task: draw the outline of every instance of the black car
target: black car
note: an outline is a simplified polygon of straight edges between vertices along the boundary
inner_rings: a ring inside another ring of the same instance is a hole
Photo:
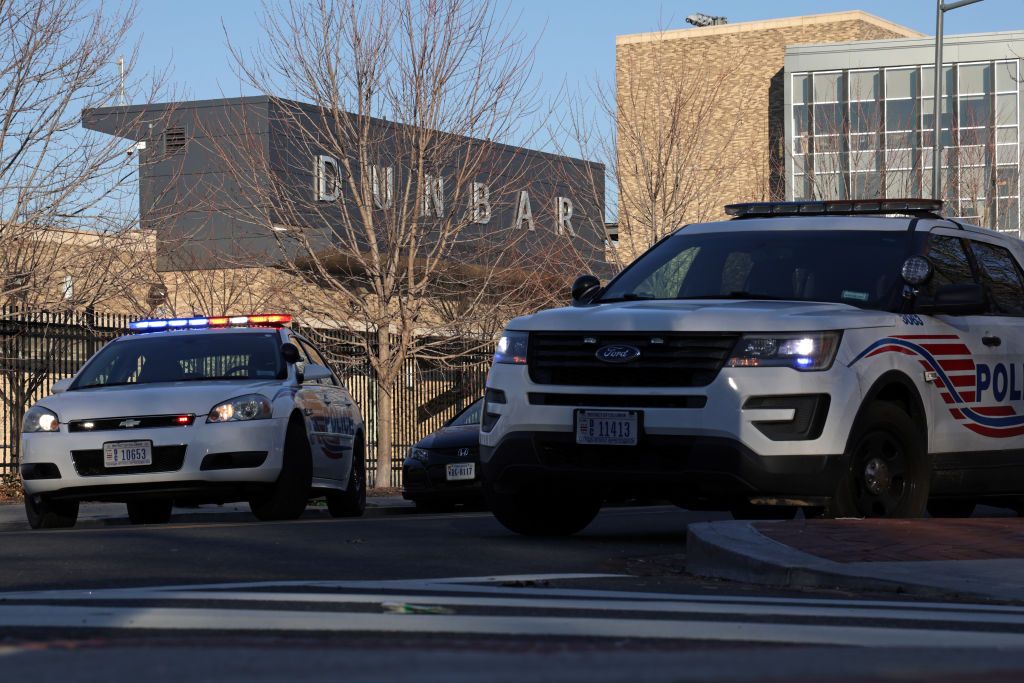
[[[429,435],[410,448],[403,463],[403,497],[416,503],[417,507],[423,509],[444,509],[460,503],[471,504],[480,504],[483,500],[481,492],[478,439],[482,403],[481,399],[469,405],[440,429]]]

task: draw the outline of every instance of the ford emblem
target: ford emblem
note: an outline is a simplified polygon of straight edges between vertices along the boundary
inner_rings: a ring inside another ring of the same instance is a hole
[[[600,360],[609,363],[625,363],[630,362],[638,358],[641,354],[640,349],[630,345],[608,345],[600,348],[596,351],[595,356]]]

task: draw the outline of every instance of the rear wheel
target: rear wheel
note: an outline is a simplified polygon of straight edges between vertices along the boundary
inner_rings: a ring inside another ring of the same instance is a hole
[[[849,467],[838,487],[828,511],[834,517],[919,517],[924,514],[929,497],[930,474],[926,449],[917,425],[902,409],[891,403],[879,402],[868,406],[851,439],[848,455]]]
[[[957,500],[933,500],[928,502],[927,509],[930,516],[936,518],[964,518],[969,517],[973,514],[977,504],[975,500]]]
[[[155,499],[127,502],[127,510],[130,521],[133,525],[152,524],[165,524],[170,520],[174,501],[170,499]]]
[[[277,481],[266,491],[249,499],[250,508],[255,516],[262,521],[290,520],[299,518],[305,510],[309,500],[312,482],[312,461],[311,450],[302,421],[294,418],[287,429],[281,469]]]
[[[528,536],[568,536],[581,531],[592,522],[600,510],[602,501],[600,497],[542,490],[521,490],[515,493],[497,493],[488,485],[485,490],[492,512],[499,522],[511,531]]]
[[[361,437],[356,441],[353,451],[353,461],[348,483],[345,491],[329,491],[326,496],[328,510],[332,517],[359,517],[365,513],[366,501],[365,451]]]
[[[34,529],[69,528],[76,524],[79,511],[79,501],[51,501],[41,497],[25,495],[24,502],[27,517],[30,527]]]

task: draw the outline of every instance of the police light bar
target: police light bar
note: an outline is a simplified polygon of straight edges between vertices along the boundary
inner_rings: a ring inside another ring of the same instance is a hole
[[[234,327],[280,327],[290,324],[292,320],[291,314],[257,314],[253,315],[210,317],[196,317],[161,319],[154,319],[135,321],[129,323],[130,332],[146,332],[187,329],[200,329]]]
[[[736,218],[805,215],[904,215],[941,217],[943,205],[942,200],[920,199],[884,199],[880,200],[841,200],[786,202],[765,202],[730,204],[725,207],[725,213]]]

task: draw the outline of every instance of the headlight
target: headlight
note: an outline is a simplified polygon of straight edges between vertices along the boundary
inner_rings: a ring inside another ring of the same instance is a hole
[[[207,423],[220,423],[232,421],[247,421],[261,419],[267,419],[271,417],[272,409],[269,400],[258,394],[251,394],[232,399],[217,405],[210,410],[207,419]]]
[[[59,420],[57,415],[53,412],[45,408],[38,406],[33,406],[25,414],[22,427],[22,433],[49,432],[59,432]]]
[[[421,448],[416,448],[414,447],[409,449],[407,456],[409,458],[417,460],[421,462],[426,463],[428,459],[429,455],[428,451]]]
[[[768,367],[789,367],[805,371],[827,370],[831,367],[839,346],[840,331],[775,335],[747,334],[740,339],[727,363],[728,367],[749,367],[753,366]]]
[[[524,332],[505,331],[498,341],[493,359],[493,363],[510,364],[527,364],[528,333]]]

